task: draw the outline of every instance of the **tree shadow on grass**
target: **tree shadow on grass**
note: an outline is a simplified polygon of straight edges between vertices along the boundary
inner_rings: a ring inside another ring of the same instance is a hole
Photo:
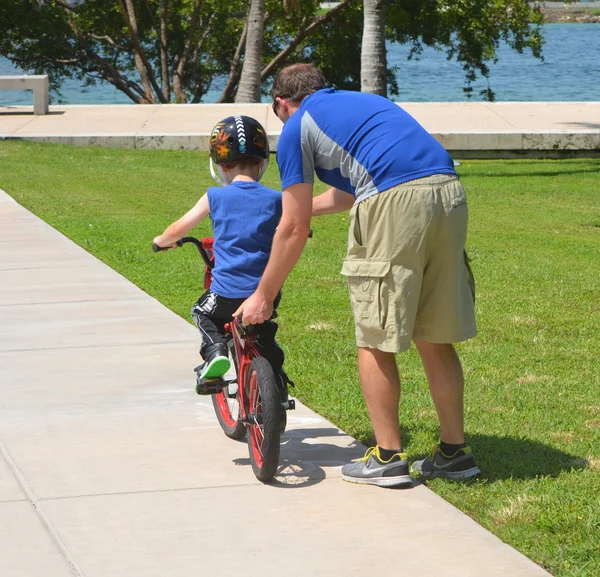
[[[534,440],[507,436],[502,437],[498,436],[479,434],[468,434],[468,442],[472,449],[478,466],[482,472],[480,478],[491,482],[508,479],[527,479],[542,476],[556,477],[562,473],[574,470],[583,470],[589,466],[587,458],[563,451]],[[415,455],[414,460],[421,458]]]
[[[550,170],[546,171],[536,170],[527,170],[527,167],[523,167],[523,170],[511,172],[494,171],[487,174],[487,176],[502,178],[530,178],[528,177],[539,179],[546,177],[551,178],[570,175],[579,175],[588,173],[591,174],[597,174],[598,169],[596,162],[596,166],[587,166],[579,168],[572,168],[561,170]],[[475,175],[469,174],[467,177],[463,176],[461,180],[468,182],[468,179],[475,176],[480,177],[483,175]]]

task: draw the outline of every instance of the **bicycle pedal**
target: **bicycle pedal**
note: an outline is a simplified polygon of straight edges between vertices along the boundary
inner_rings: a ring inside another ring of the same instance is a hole
[[[220,393],[226,384],[221,378],[214,378],[210,379],[207,378],[199,380],[196,384],[195,390],[198,395],[210,395]]]

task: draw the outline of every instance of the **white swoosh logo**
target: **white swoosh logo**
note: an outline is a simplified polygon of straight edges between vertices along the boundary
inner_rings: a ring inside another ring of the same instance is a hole
[[[367,465],[363,465],[363,469],[362,472],[364,475],[377,473],[382,472],[387,468],[384,466],[377,467],[371,468],[367,467]]]

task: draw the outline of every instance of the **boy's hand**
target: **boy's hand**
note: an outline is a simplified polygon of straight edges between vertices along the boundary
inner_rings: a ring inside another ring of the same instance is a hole
[[[257,291],[242,303],[233,315],[233,317],[237,317],[242,316],[241,320],[244,325],[256,324],[260,324],[270,319],[273,312],[273,302],[261,294]]]
[[[163,239],[163,235],[162,235],[155,237],[153,241],[153,249],[155,245],[160,250],[165,250],[170,248],[174,249],[181,245],[177,244],[177,242],[173,243],[166,243]],[[154,249],[155,251],[156,253],[156,249]]]

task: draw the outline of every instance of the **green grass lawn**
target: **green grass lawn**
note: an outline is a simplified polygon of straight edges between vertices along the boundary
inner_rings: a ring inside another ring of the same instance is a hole
[[[598,576],[600,568],[600,160],[580,159],[556,161],[464,161],[459,169],[469,197],[471,222],[468,247],[477,281],[478,337],[458,346],[466,374],[466,429],[484,476],[480,480],[465,485],[437,479],[428,486],[504,540],[558,577]],[[212,182],[205,153],[84,148],[17,142],[0,142],[0,187],[26,207],[187,319],[190,306],[201,293],[202,267],[193,247],[156,255],[150,251],[152,238],[190,208]],[[347,213],[313,220],[314,236],[286,284],[280,312],[280,340],[287,353],[286,370],[297,383],[295,396],[350,434],[369,445],[372,433],[357,380],[353,327],[344,278],[339,275],[346,242]],[[413,460],[424,455],[437,439],[436,416],[415,349],[397,357],[404,383],[401,416],[405,447]],[[274,162],[263,181],[269,186],[280,186]],[[197,228],[196,236],[211,235],[208,221]]]

